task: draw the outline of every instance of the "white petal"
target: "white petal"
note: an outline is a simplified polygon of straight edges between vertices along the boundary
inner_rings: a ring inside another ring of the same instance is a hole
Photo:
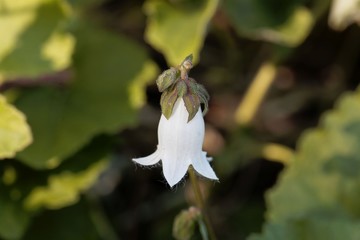
[[[208,152],[202,151],[203,156],[207,159],[208,162],[210,162],[214,159],[211,157],[206,157],[207,153]]]
[[[180,154],[176,158],[172,153],[171,157],[168,153],[168,155],[165,155],[162,159],[163,173],[165,178],[170,186],[171,187],[172,187],[180,181],[185,175],[187,171],[190,164],[190,162],[185,160]]]
[[[192,164],[195,170],[200,174],[208,178],[218,180],[208,161],[212,161],[212,158],[206,158],[206,152],[202,151],[205,130],[204,121],[200,107],[194,118],[189,122],[187,121],[189,115],[186,109],[183,99],[179,98],[174,106],[172,114],[168,120],[162,114],[158,128],[158,137],[159,143],[157,151],[149,156],[144,158],[133,159],[133,161],[143,165],[153,165],[161,159],[164,176],[170,186],[172,187],[180,181],[185,175],[190,165]]]
[[[215,173],[209,163],[206,157],[202,153],[200,158],[200,156],[196,158],[192,159],[192,164],[197,173],[207,178],[215,180],[219,180],[218,179]]]
[[[189,122],[187,122],[189,115],[187,111],[183,100],[179,99],[175,104],[171,117],[167,119],[163,116],[161,117],[158,130],[159,146],[165,152],[174,152],[178,151],[182,153],[186,159],[191,159],[198,155],[198,154],[202,152],[202,148],[204,137],[205,128],[202,114],[200,108],[193,119]]]
[[[147,166],[156,164],[160,159],[160,149],[157,149],[155,152],[148,156],[147,157],[137,158],[131,159],[135,162],[139,164]]]

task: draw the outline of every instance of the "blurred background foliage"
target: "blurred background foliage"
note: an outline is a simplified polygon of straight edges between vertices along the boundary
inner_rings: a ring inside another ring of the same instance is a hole
[[[360,159],[358,153],[360,146],[360,89],[356,90],[360,79],[360,0],[159,0],[131,1],[107,0],[0,0],[0,160],[0,239],[60,239],[171,239],[173,221],[176,215],[194,203],[194,196],[186,179],[173,190],[165,184],[160,168],[144,169],[134,165],[130,158],[151,153],[157,144],[157,124],[160,116],[159,95],[154,81],[161,71],[177,64],[190,53],[194,54],[196,66],[191,73],[195,79],[206,86],[211,95],[210,110],[206,117],[206,133],[204,149],[214,157],[213,166],[221,179],[219,183],[201,181],[218,239],[282,240],[303,239],[360,239]],[[199,230],[195,229],[193,239],[200,239]]]

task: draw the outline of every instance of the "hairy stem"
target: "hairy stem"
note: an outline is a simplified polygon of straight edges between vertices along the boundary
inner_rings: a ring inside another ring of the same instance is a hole
[[[195,196],[197,204],[197,206],[201,211],[203,217],[208,233],[211,240],[216,240],[216,236],[211,223],[209,216],[207,212],[205,203],[200,189],[199,182],[193,168],[191,166],[188,171],[192,185],[192,186]]]

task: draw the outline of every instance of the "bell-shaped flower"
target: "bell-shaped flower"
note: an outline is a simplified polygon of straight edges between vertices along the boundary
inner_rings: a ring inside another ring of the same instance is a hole
[[[202,151],[205,129],[203,117],[200,106],[195,114],[189,122],[189,113],[185,105],[183,98],[177,98],[172,110],[170,117],[161,116],[158,128],[158,143],[157,150],[152,154],[146,157],[133,159],[133,161],[139,164],[147,166],[157,164],[160,160],[162,163],[163,173],[169,185],[172,187],[180,181],[185,175],[190,165],[191,165],[198,174],[210,179],[217,180],[217,177],[209,163],[210,158],[206,158],[206,152]]]

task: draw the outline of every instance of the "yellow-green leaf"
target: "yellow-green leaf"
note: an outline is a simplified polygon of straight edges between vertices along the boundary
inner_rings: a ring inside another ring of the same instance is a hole
[[[123,128],[136,123],[136,108],[143,104],[144,96],[141,92],[143,84],[156,77],[155,65],[148,59],[146,53],[141,47],[122,36],[84,22],[79,24],[74,34],[77,40],[73,63],[74,77],[70,86],[65,89],[45,88],[32,89],[23,93],[16,101],[17,106],[26,114],[34,136],[34,143],[18,155],[19,159],[30,166],[37,168],[54,168],[64,159],[69,157],[91,140],[96,134],[117,132]]]
[[[55,0],[35,0],[23,1],[3,0],[0,5],[0,37],[1,41],[0,50],[0,82],[22,76],[32,77],[58,70],[65,68],[69,65],[73,48],[75,42],[71,35],[65,32],[64,26],[66,26],[67,16],[65,8],[61,1]]]
[[[25,200],[25,207],[30,210],[37,209],[41,207],[52,209],[56,209],[71,205],[77,202],[80,198],[80,194],[86,190],[93,185],[98,178],[102,171],[106,168],[108,161],[102,160],[90,166],[86,169],[80,172],[74,173],[69,171],[65,171],[59,174],[50,176],[48,180],[48,186],[43,186],[37,187],[32,190]]]
[[[7,103],[4,97],[0,95],[0,159],[14,157],[17,152],[23,149],[31,143],[32,139],[31,131],[27,123],[24,115],[14,107]]]
[[[314,23],[314,18],[310,10],[300,5],[298,0],[291,0],[280,3],[269,1],[237,0],[229,0],[224,3],[224,8],[238,33],[240,35],[255,39],[263,40],[287,46],[293,47],[301,44],[311,31]]]
[[[129,91],[130,103],[134,108],[139,108],[143,106],[146,102],[146,98],[145,89],[146,85],[148,85],[153,78],[155,76],[158,74],[159,70],[157,66],[154,62],[150,61],[146,61],[148,62],[145,62],[142,70],[129,85],[128,90]]]
[[[201,50],[207,30],[207,25],[217,9],[218,0],[181,1],[177,2],[173,2],[162,0],[149,0],[144,4],[144,9],[148,19],[145,35],[146,40],[155,48],[164,54],[169,65],[170,66],[176,66],[187,56],[193,52],[195,62],[199,61],[199,54]]]

